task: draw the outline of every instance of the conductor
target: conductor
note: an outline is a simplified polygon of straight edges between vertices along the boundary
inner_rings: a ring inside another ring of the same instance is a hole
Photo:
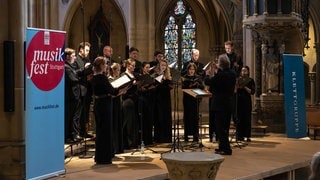
[[[215,119],[215,124],[217,136],[219,140],[219,148],[214,150],[217,154],[226,155],[232,155],[232,150],[230,146],[229,137],[228,139],[229,133],[229,129],[231,117],[233,106],[233,97],[235,88],[236,80],[236,73],[230,69],[230,62],[228,57],[224,54],[219,56],[218,61],[218,67],[219,69],[216,75],[211,78],[210,79],[209,72],[207,72],[204,80],[205,84],[209,85],[212,92],[212,100],[211,109],[214,113]]]

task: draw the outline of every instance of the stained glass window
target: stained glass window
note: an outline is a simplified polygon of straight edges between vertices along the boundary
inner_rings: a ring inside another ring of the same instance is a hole
[[[193,21],[191,12],[184,4],[183,0],[178,0],[173,12],[169,17],[165,28],[164,37],[164,47],[166,59],[169,61],[169,64],[175,64],[174,68],[180,66],[185,62],[191,60],[191,55],[192,49],[196,48],[196,23]],[[181,61],[177,60],[181,59]]]

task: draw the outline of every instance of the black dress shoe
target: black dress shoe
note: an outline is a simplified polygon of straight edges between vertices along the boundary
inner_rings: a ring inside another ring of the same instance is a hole
[[[249,138],[245,139],[248,141],[246,142],[251,142],[251,139]]]
[[[218,151],[214,152],[217,154],[224,155],[232,155],[232,152]]]
[[[99,164],[103,165],[112,164],[112,161],[97,161],[96,164],[98,164],[99,166]]]

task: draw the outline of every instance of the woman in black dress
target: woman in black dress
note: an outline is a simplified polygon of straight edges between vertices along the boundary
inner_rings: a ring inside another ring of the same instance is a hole
[[[125,61],[126,70],[125,71],[122,75],[122,76],[126,76],[130,79],[131,79],[133,83],[127,91],[127,93],[122,96],[123,123],[124,131],[124,148],[127,149],[137,148],[139,143],[139,134],[138,130],[139,130],[138,108],[138,101],[137,84],[137,80],[136,80],[139,76],[138,74],[134,72],[136,63],[137,62],[133,59],[129,58],[129,59]]]
[[[171,143],[172,141],[172,114],[171,116],[172,111],[171,106],[171,89],[173,89],[172,77],[171,76],[170,69],[166,60],[161,60],[157,66],[155,70],[154,77],[158,77],[162,75],[162,79],[156,82],[158,83],[157,87],[155,91],[155,100],[154,123],[154,141],[158,143]]]
[[[148,62],[143,62],[142,64],[142,68],[141,77],[140,75],[141,82],[138,86],[138,96],[139,94],[138,108],[139,118],[141,126],[142,140],[142,142],[143,140],[145,145],[149,145],[153,144],[153,121],[155,94],[155,89],[154,80],[149,73],[150,69],[150,63]]]
[[[193,140],[194,142],[198,142],[199,138],[199,111],[198,113],[199,107],[200,99],[193,97],[190,95],[184,92],[183,95],[183,103],[184,111],[183,115],[184,127],[184,139],[186,143],[188,140],[188,136],[191,135],[193,136]],[[194,63],[190,63],[187,65],[186,72],[187,73],[183,78],[182,85],[182,89],[204,89],[203,80],[202,82],[202,77],[196,74],[197,68],[197,67]]]
[[[249,68],[248,66],[244,66],[241,70],[241,74],[238,80],[237,87],[237,118],[238,122],[237,127],[237,140],[243,141],[245,136],[248,139],[246,139],[249,143],[251,140],[251,118],[252,104],[251,97],[255,92],[255,83],[253,79],[249,77]]]
[[[123,141],[123,127],[122,110],[121,105],[122,101],[121,100],[121,96],[113,96],[112,100],[113,106],[113,138],[114,150],[115,154],[123,153],[124,152]],[[109,76],[108,78],[110,82],[111,82],[120,77],[121,65],[118,63],[113,63],[110,68]]]
[[[94,98],[94,110],[96,130],[95,149],[95,155],[94,159],[97,164],[111,164],[113,156],[114,156],[112,136],[112,126],[113,128],[112,121],[112,95],[114,96],[124,92],[124,90],[119,91],[118,89],[113,88],[108,79],[105,73],[108,66],[107,66],[105,61],[103,57],[98,57],[93,61],[93,66],[94,74],[91,83],[92,83]]]

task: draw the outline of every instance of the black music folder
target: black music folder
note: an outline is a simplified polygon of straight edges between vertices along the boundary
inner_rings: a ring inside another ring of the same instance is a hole
[[[142,75],[136,80],[141,82],[140,83],[139,85],[142,87],[147,87],[153,85],[155,83],[155,79],[153,78],[148,74],[146,75]]]

